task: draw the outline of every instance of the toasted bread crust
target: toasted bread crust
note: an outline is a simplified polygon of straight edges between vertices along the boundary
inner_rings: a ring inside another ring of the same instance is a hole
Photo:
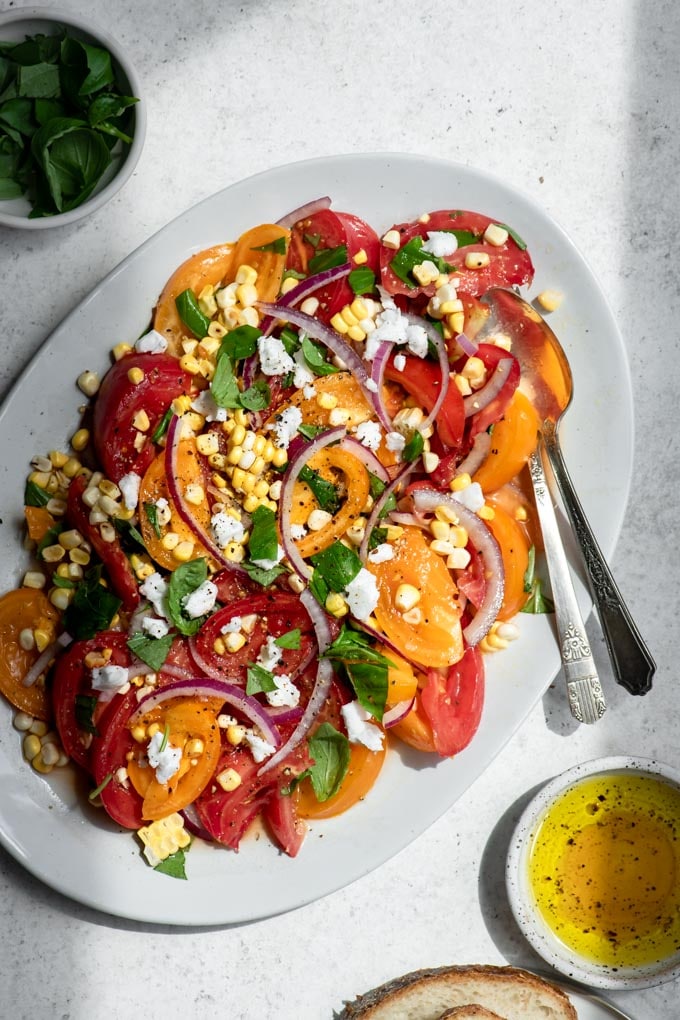
[[[440,1015],[439,1020],[505,1020],[500,1015],[477,1004],[471,1004],[453,1007]]]
[[[548,1020],[577,1020],[577,1014],[565,993],[561,989],[526,971],[510,967],[473,965],[443,967],[416,971],[393,980],[347,1003],[338,1020],[438,1020],[444,1012],[456,1006],[475,1003],[495,1012],[499,1010],[504,1020],[529,1020],[533,1016],[541,1016]]]

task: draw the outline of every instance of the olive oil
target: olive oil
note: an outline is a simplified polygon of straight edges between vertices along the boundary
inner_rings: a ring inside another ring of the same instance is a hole
[[[667,959],[680,951],[680,790],[653,775],[624,771],[588,777],[564,792],[546,812],[535,835],[529,852],[529,879],[539,911],[547,925],[570,950],[591,962],[612,967],[634,967]]]

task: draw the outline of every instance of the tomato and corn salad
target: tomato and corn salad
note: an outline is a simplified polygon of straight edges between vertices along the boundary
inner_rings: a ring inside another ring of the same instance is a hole
[[[91,796],[119,826],[137,832],[149,864],[170,870],[195,835],[236,850],[245,832],[260,817],[282,850],[295,857],[311,819],[331,817],[364,799],[379,774],[389,746],[400,740],[424,752],[448,757],[462,752],[477,731],[484,702],[484,654],[501,650],[519,635],[514,614],[542,597],[528,582],[536,538],[532,509],[516,480],[536,442],[537,415],[518,387],[521,372],[507,336],[477,338],[489,312],[482,299],[488,288],[530,284],[534,270],[525,244],[511,228],[482,215],[453,209],[426,214],[377,235],[368,224],[320,199],[276,224],[257,225],[235,241],[195,254],[176,270],[159,298],[149,331],[135,342],[117,344],[104,379],[87,370],[76,381],[90,403],[68,451],[35,456],[24,494],[26,525],[35,560],[19,588],[0,599],[0,688],[12,704],[25,758],[41,773],[72,761],[91,778]]]

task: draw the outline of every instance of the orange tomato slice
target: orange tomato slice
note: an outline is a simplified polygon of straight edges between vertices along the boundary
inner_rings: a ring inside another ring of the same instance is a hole
[[[175,300],[185,289],[191,289],[197,297],[206,285],[216,285],[227,278],[233,264],[234,244],[222,244],[197,253],[182,263],[169,279],[161,294],[155,313],[153,325],[155,330],[162,334],[168,342],[168,353],[178,356],[182,354],[181,342],[187,330],[178,313]]]
[[[325,549],[340,538],[358,517],[366,504],[370,491],[370,481],[368,472],[363,464],[351,454],[336,447],[328,447],[310,459],[309,466],[320,473],[328,480],[333,480],[333,471],[340,471],[347,492],[343,504],[328,524],[320,531],[310,533],[295,543],[301,557],[309,557]],[[291,515],[293,523],[301,523],[307,519],[310,510],[315,503],[311,492],[304,482],[299,482],[295,485],[293,500],[295,507],[295,515]]]
[[[190,541],[194,543],[192,559],[207,555],[206,551],[191,530],[180,517],[170,497],[165,474],[165,453],[160,453],[145,472],[140,488],[140,526],[145,545],[150,556],[161,566],[171,570],[178,565],[170,549],[166,549],[162,543],[164,536],[171,533],[178,534],[179,542]],[[177,465],[178,483],[184,489],[190,485],[204,486],[205,482],[202,469],[194,438],[181,441],[178,448]],[[169,523],[159,526],[160,537],[150,521],[145,509],[145,504],[155,504],[162,498],[168,501],[171,513]],[[191,507],[197,521],[204,529],[208,530],[211,516],[208,501],[205,497],[202,503]]]
[[[436,749],[432,727],[423,710],[419,692],[416,692],[414,706],[406,717],[390,729],[390,733],[417,750],[428,753],[436,753]]]
[[[49,530],[55,523],[55,519],[52,515],[46,508],[42,507],[24,506],[24,512],[29,536],[33,541],[40,542]]]
[[[242,235],[234,248],[232,265],[233,269],[232,280],[241,265],[246,264],[255,269],[259,275],[256,284],[259,300],[270,302],[275,300],[279,293],[286,262],[286,252],[290,237],[290,231],[276,224],[262,224],[253,228]],[[277,242],[284,248],[283,253],[276,251]],[[261,250],[273,246],[273,250]]]
[[[153,769],[134,758],[127,763],[128,777],[134,788],[143,798],[142,815],[145,820],[157,820],[182,809],[195,800],[208,784],[213,775],[220,757],[221,741],[216,717],[223,704],[222,699],[179,698],[157,707],[144,716],[136,725],[147,727],[156,722],[162,730],[168,729],[168,746],[183,749],[180,767],[173,777],[165,783],[158,782]],[[187,746],[193,739],[202,740],[203,750],[199,753],[187,753]]]
[[[426,667],[448,666],[459,660],[464,652],[456,585],[443,559],[431,550],[420,529],[407,527],[399,538],[393,543],[394,553],[393,559],[377,564],[368,563],[368,568],[375,576],[380,597],[374,614],[380,628],[401,653],[410,661]],[[402,583],[412,585],[420,592],[419,610],[420,616],[419,622],[408,622],[395,606],[396,593]]]
[[[504,589],[503,602],[496,618],[501,621],[508,620],[521,610],[528,598],[528,593],[524,591],[524,578],[528,565],[529,550],[530,546],[524,531],[518,522],[504,509],[499,505],[494,505],[494,518],[486,522],[499,545],[502,555],[504,570]]]
[[[311,782],[306,778],[294,791],[296,812],[298,817],[306,819],[321,819],[333,817],[344,812],[365,798],[380,774],[386,755],[385,743],[380,751],[374,752],[360,744],[350,744],[350,760],[347,773],[338,792],[322,803],[316,799]]]
[[[503,418],[493,426],[491,450],[485,461],[473,477],[473,481],[478,482],[485,493],[493,492],[514,478],[522,469],[536,447],[539,423],[538,415],[526,395],[517,389]]]
[[[59,614],[41,590],[22,588],[9,592],[0,599],[0,690],[14,707],[40,720],[46,721],[51,718],[51,707],[49,697],[42,679],[28,687],[23,685],[22,680],[41,653],[36,650],[28,651],[22,648],[19,639],[22,629],[40,629],[55,635]]]

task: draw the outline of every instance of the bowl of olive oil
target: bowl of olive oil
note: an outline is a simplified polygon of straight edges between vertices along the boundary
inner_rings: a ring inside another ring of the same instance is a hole
[[[531,801],[518,822],[510,844],[506,872],[508,896],[517,924],[537,952],[560,972],[577,981],[599,988],[622,989],[655,985],[680,976],[680,772],[656,760],[621,756],[604,758],[580,764],[549,782]]]

